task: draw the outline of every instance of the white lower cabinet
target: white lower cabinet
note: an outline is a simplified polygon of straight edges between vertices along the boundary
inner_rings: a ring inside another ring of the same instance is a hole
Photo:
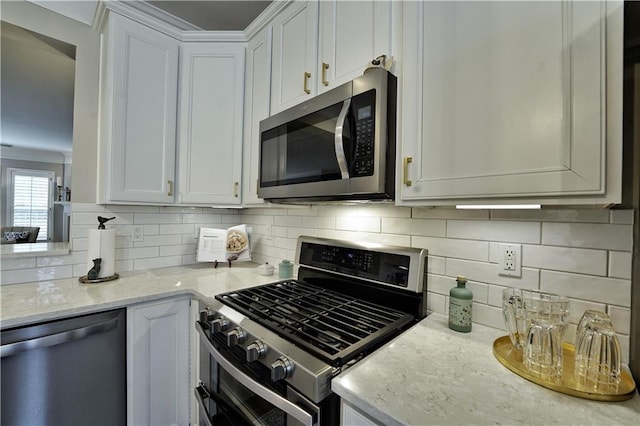
[[[193,338],[190,308],[190,299],[185,297],[141,304],[127,308],[127,425],[190,425],[190,407],[192,391],[190,370],[191,342]]]
[[[350,405],[343,400],[341,403],[341,426],[379,426],[382,424],[375,421],[354,407]]]

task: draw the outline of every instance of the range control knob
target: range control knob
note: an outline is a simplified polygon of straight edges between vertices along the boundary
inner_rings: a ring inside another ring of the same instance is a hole
[[[199,318],[200,322],[205,323],[208,321],[209,321],[211,314],[211,309],[208,307],[207,306],[204,310],[200,311],[200,316]]]
[[[212,320],[210,323],[211,328],[214,333],[219,333],[223,331],[226,331],[229,325],[229,323],[228,319],[222,316]]]
[[[294,365],[287,357],[282,356],[271,364],[271,378],[273,382],[275,382],[289,377],[293,374]]]
[[[246,347],[246,362],[253,362],[263,358],[266,353],[267,349],[266,345],[259,340],[253,341],[253,343]]]
[[[236,328],[230,331],[227,335],[227,345],[230,347],[235,346],[243,342],[246,336],[246,333],[240,327],[236,327]]]

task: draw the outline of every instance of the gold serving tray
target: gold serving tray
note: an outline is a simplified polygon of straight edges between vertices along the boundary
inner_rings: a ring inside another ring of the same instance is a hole
[[[514,348],[508,336],[501,336],[493,342],[493,352],[498,361],[513,372],[526,379],[544,387],[569,395],[592,400],[613,402],[631,399],[634,395],[636,386],[633,378],[627,369],[623,368],[621,375],[621,383],[617,385],[600,386],[597,390],[593,391],[581,389],[575,379],[573,373],[574,369],[575,349],[574,345],[567,343],[563,343],[563,374],[559,383],[553,383],[531,374],[524,365],[522,359],[522,353]]]

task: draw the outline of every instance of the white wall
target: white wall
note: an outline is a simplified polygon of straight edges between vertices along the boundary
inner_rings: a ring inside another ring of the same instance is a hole
[[[80,202],[96,202],[96,173],[98,126],[99,65],[100,55],[100,37],[90,26],[55,13],[34,4],[21,1],[3,1],[1,5],[1,19],[7,22],[76,46],[76,77],[74,91],[73,157],[74,169],[73,180],[71,184],[73,200]]]

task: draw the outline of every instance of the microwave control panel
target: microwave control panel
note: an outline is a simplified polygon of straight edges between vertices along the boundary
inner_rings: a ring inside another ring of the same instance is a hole
[[[375,90],[372,90],[353,97],[352,102],[353,113],[355,122],[355,145],[351,175],[354,177],[369,176],[373,175],[375,166],[374,161],[375,119]]]

